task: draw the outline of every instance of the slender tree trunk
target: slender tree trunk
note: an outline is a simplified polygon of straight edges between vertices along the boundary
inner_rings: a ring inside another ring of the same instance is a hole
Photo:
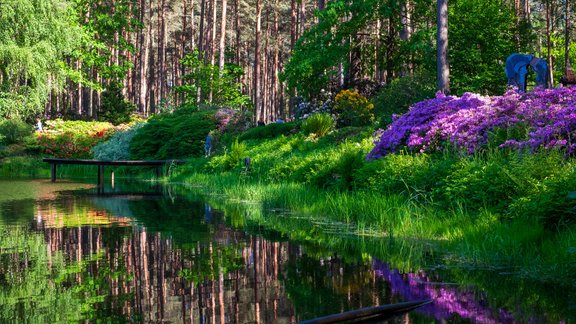
[[[402,28],[400,32],[400,39],[404,42],[408,42],[412,34],[411,17],[411,9],[410,0],[403,0],[400,7],[400,12]],[[413,67],[411,62],[412,60],[408,58],[405,58],[400,74],[401,76],[405,76],[411,74],[412,74]]]
[[[199,57],[197,57],[201,60],[204,56],[203,55],[204,48],[203,46],[204,38],[203,36],[204,32],[204,27],[206,0],[201,0],[201,4],[200,15],[199,19],[200,19],[199,25],[198,46],[198,53]]]
[[[448,50],[448,0],[437,0],[437,86],[438,90],[445,94],[448,94],[450,90],[449,79]]]
[[[158,29],[159,37],[158,41],[159,45],[158,59],[159,63],[158,72],[158,86],[157,90],[158,96],[157,100],[160,102],[164,99],[166,92],[166,83],[167,79],[166,74],[166,46],[167,42],[166,35],[165,12],[165,0],[159,0],[159,14],[158,12],[159,24]]]
[[[227,8],[227,0],[222,0],[222,9],[220,38],[219,51],[219,67],[220,71],[223,71],[224,67],[225,59],[225,50],[226,30]]]
[[[144,25],[146,26],[146,30],[141,34],[140,63],[140,77],[139,110],[147,117],[149,113],[149,68],[151,44],[152,26],[151,27],[152,19],[152,0],[149,0],[149,6],[145,6],[145,0],[141,0],[142,15],[140,16],[145,17]]]
[[[565,76],[567,76],[571,73],[570,54],[570,38],[571,22],[569,0],[565,0],[565,56],[564,60],[565,66],[565,73],[564,71]]]
[[[272,81],[273,85],[272,92],[273,96],[273,100],[272,104],[274,108],[276,115],[280,115],[283,113],[280,109],[279,98],[279,56],[280,46],[279,23],[279,16],[278,12],[279,8],[279,0],[276,0],[274,8],[274,32],[273,30],[275,41],[274,51],[273,66],[273,76]]]
[[[306,19],[306,9],[305,0],[300,0],[300,23],[299,25],[300,29],[298,35],[299,36],[300,36],[304,33],[305,29]]]
[[[216,50],[216,35],[217,33],[216,29],[217,29],[216,23],[217,19],[217,4],[216,0],[211,0],[212,14],[211,22],[210,53],[210,63],[211,65],[215,65]]]
[[[261,79],[260,72],[261,74],[260,57],[260,48],[261,26],[261,0],[256,0],[256,18],[255,41],[254,68],[254,99],[256,115],[256,120],[258,120],[264,116],[263,106],[261,103]]]
[[[552,18],[553,8],[552,0],[546,0],[546,26],[547,48],[547,60],[548,68],[547,87],[549,88],[553,87],[554,82],[553,77],[553,64],[551,50],[552,43],[551,40],[552,29],[551,22]]]
[[[240,23],[239,4],[239,0],[235,0],[235,14],[234,12],[235,17],[235,21],[236,41],[236,57],[235,61],[238,66],[240,66],[241,62],[240,56],[241,50],[240,52],[241,44],[241,32]]]
[[[296,0],[291,0],[291,16],[290,37],[290,49],[293,50],[296,41],[297,25],[297,21],[296,16],[297,18],[296,4]]]

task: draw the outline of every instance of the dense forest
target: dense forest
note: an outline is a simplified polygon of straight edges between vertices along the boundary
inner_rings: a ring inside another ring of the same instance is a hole
[[[549,83],[553,87],[569,68],[573,34],[570,25],[574,10],[568,0],[419,0],[290,0],[76,0],[1,0],[0,17],[0,117],[31,120],[35,117],[106,120],[109,102],[103,95],[107,92],[126,99],[123,109],[136,112],[144,117],[185,105],[200,107],[229,107],[253,112],[253,120],[269,121],[292,116],[297,102],[317,100],[325,91],[336,93],[341,90],[354,88],[367,97],[374,97],[382,88],[395,82],[404,82],[406,88],[425,93],[424,89],[441,90],[459,95],[468,91],[485,94],[502,94],[506,87],[504,61],[512,53],[527,53],[546,59],[550,68]]]

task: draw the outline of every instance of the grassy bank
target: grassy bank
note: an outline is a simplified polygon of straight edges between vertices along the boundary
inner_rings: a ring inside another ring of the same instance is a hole
[[[488,150],[472,155],[464,155],[446,150],[435,154],[393,154],[370,162],[363,157],[370,146],[370,134],[364,129],[342,129],[320,139],[311,139],[300,133],[265,139],[245,139],[240,156],[250,156],[251,162],[249,171],[241,160],[232,160],[235,148],[231,146],[227,153],[209,159],[197,158],[173,171],[170,180],[194,187],[214,196],[244,202],[261,211],[246,213],[245,217],[298,239],[316,240],[319,233],[332,230],[334,223],[346,224],[344,234],[405,242],[409,242],[404,262],[395,266],[405,270],[414,270],[423,265],[424,256],[435,256],[431,262],[476,269],[504,269],[518,277],[573,286],[576,267],[576,229],[572,224],[572,188],[576,188],[576,175],[573,160],[554,150],[538,153],[508,150]],[[262,211],[287,210],[308,220],[308,224],[296,231],[292,223],[262,216]]]

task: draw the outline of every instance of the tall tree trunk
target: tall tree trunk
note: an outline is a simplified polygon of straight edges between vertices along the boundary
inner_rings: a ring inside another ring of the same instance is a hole
[[[564,71],[565,76],[567,76],[571,73],[570,54],[570,41],[571,19],[571,15],[570,11],[569,0],[565,0],[565,56],[564,60],[565,66],[565,73]]]
[[[241,50],[240,52],[241,44],[241,32],[240,23],[239,4],[239,0],[235,0],[235,14],[234,12],[235,17],[235,21],[236,41],[236,57],[235,61],[238,66],[240,66],[241,61],[240,56]]]
[[[445,94],[448,94],[450,90],[449,79],[448,50],[448,0],[437,0],[437,86],[438,90]]]
[[[553,64],[551,51],[552,41],[551,43],[552,25],[552,21],[553,7],[552,0],[546,0],[546,4],[545,8],[546,14],[546,26],[547,48],[547,62],[548,66],[547,87],[549,88],[553,87],[554,82],[553,77]]]
[[[150,53],[152,29],[151,25],[152,21],[152,0],[149,0],[149,6],[145,5],[146,0],[141,0],[141,8],[142,12],[140,16],[146,19],[142,21],[146,27],[146,31],[141,33],[140,48],[140,72],[139,107],[139,111],[148,117],[149,107],[149,69]]]
[[[273,66],[273,76],[272,80],[273,88],[272,87],[273,100],[272,104],[274,108],[276,115],[281,115],[282,111],[280,110],[279,97],[279,54],[280,46],[279,23],[279,16],[278,12],[279,8],[279,0],[276,0],[274,8],[274,32],[273,30],[275,41],[274,51]]]
[[[159,0],[159,11],[158,15],[159,19],[158,24],[159,22],[158,31],[159,37],[158,41],[159,45],[158,59],[159,63],[158,72],[158,87],[157,91],[158,95],[157,101],[160,102],[164,99],[166,92],[166,83],[167,79],[166,66],[166,47],[167,41],[166,34],[165,11],[165,0]]]
[[[400,32],[400,39],[404,42],[408,42],[412,34],[411,17],[411,9],[410,0],[403,0],[400,6],[400,13],[402,29]],[[401,76],[405,76],[411,74],[412,74],[413,67],[411,61],[413,60],[410,58],[405,58],[400,74]]]
[[[219,67],[220,71],[223,71],[224,67],[225,59],[225,46],[226,34],[227,4],[227,0],[222,0],[222,4],[221,25],[219,51]]]
[[[296,0],[291,0],[291,15],[290,36],[290,49],[293,50],[296,41],[297,25],[297,21],[296,16],[297,18],[296,4]]]
[[[200,17],[199,16],[200,22],[199,20],[198,51],[199,59],[201,60],[204,56],[203,57],[204,46],[203,48],[204,36],[204,27],[206,0],[201,0]]]
[[[256,18],[255,41],[254,68],[253,76],[254,82],[254,99],[256,115],[256,120],[258,120],[264,116],[263,106],[261,103],[261,79],[260,72],[261,68],[260,57],[260,48],[261,26],[261,0],[256,0]]]
[[[299,19],[300,20],[299,27],[299,31],[298,36],[300,36],[304,33],[305,29],[306,19],[306,9],[305,0],[300,0]]]
[[[211,65],[215,65],[216,50],[216,33],[217,9],[217,4],[216,0],[211,0],[212,16],[211,21],[210,52],[210,63]]]

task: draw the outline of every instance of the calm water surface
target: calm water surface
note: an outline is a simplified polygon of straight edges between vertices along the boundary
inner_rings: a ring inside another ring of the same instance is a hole
[[[440,265],[433,269],[405,273],[391,267],[392,261],[380,259],[364,246],[385,245],[385,239],[376,239],[370,244],[352,235],[343,238],[335,245],[312,239],[295,242],[287,239],[288,235],[246,220],[240,208],[216,208],[201,197],[175,195],[169,188],[159,188],[143,183],[126,183],[107,189],[108,194],[98,195],[91,185],[79,183],[52,183],[42,180],[26,181],[0,180],[0,322],[31,323],[93,321],[191,323],[290,323],[357,308],[420,299],[434,299],[433,303],[394,320],[403,323],[543,323],[574,322],[576,311],[573,292],[515,280],[501,273],[471,271],[467,269],[448,269]],[[274,217],[275,211],[263,212],[262,217]]]

